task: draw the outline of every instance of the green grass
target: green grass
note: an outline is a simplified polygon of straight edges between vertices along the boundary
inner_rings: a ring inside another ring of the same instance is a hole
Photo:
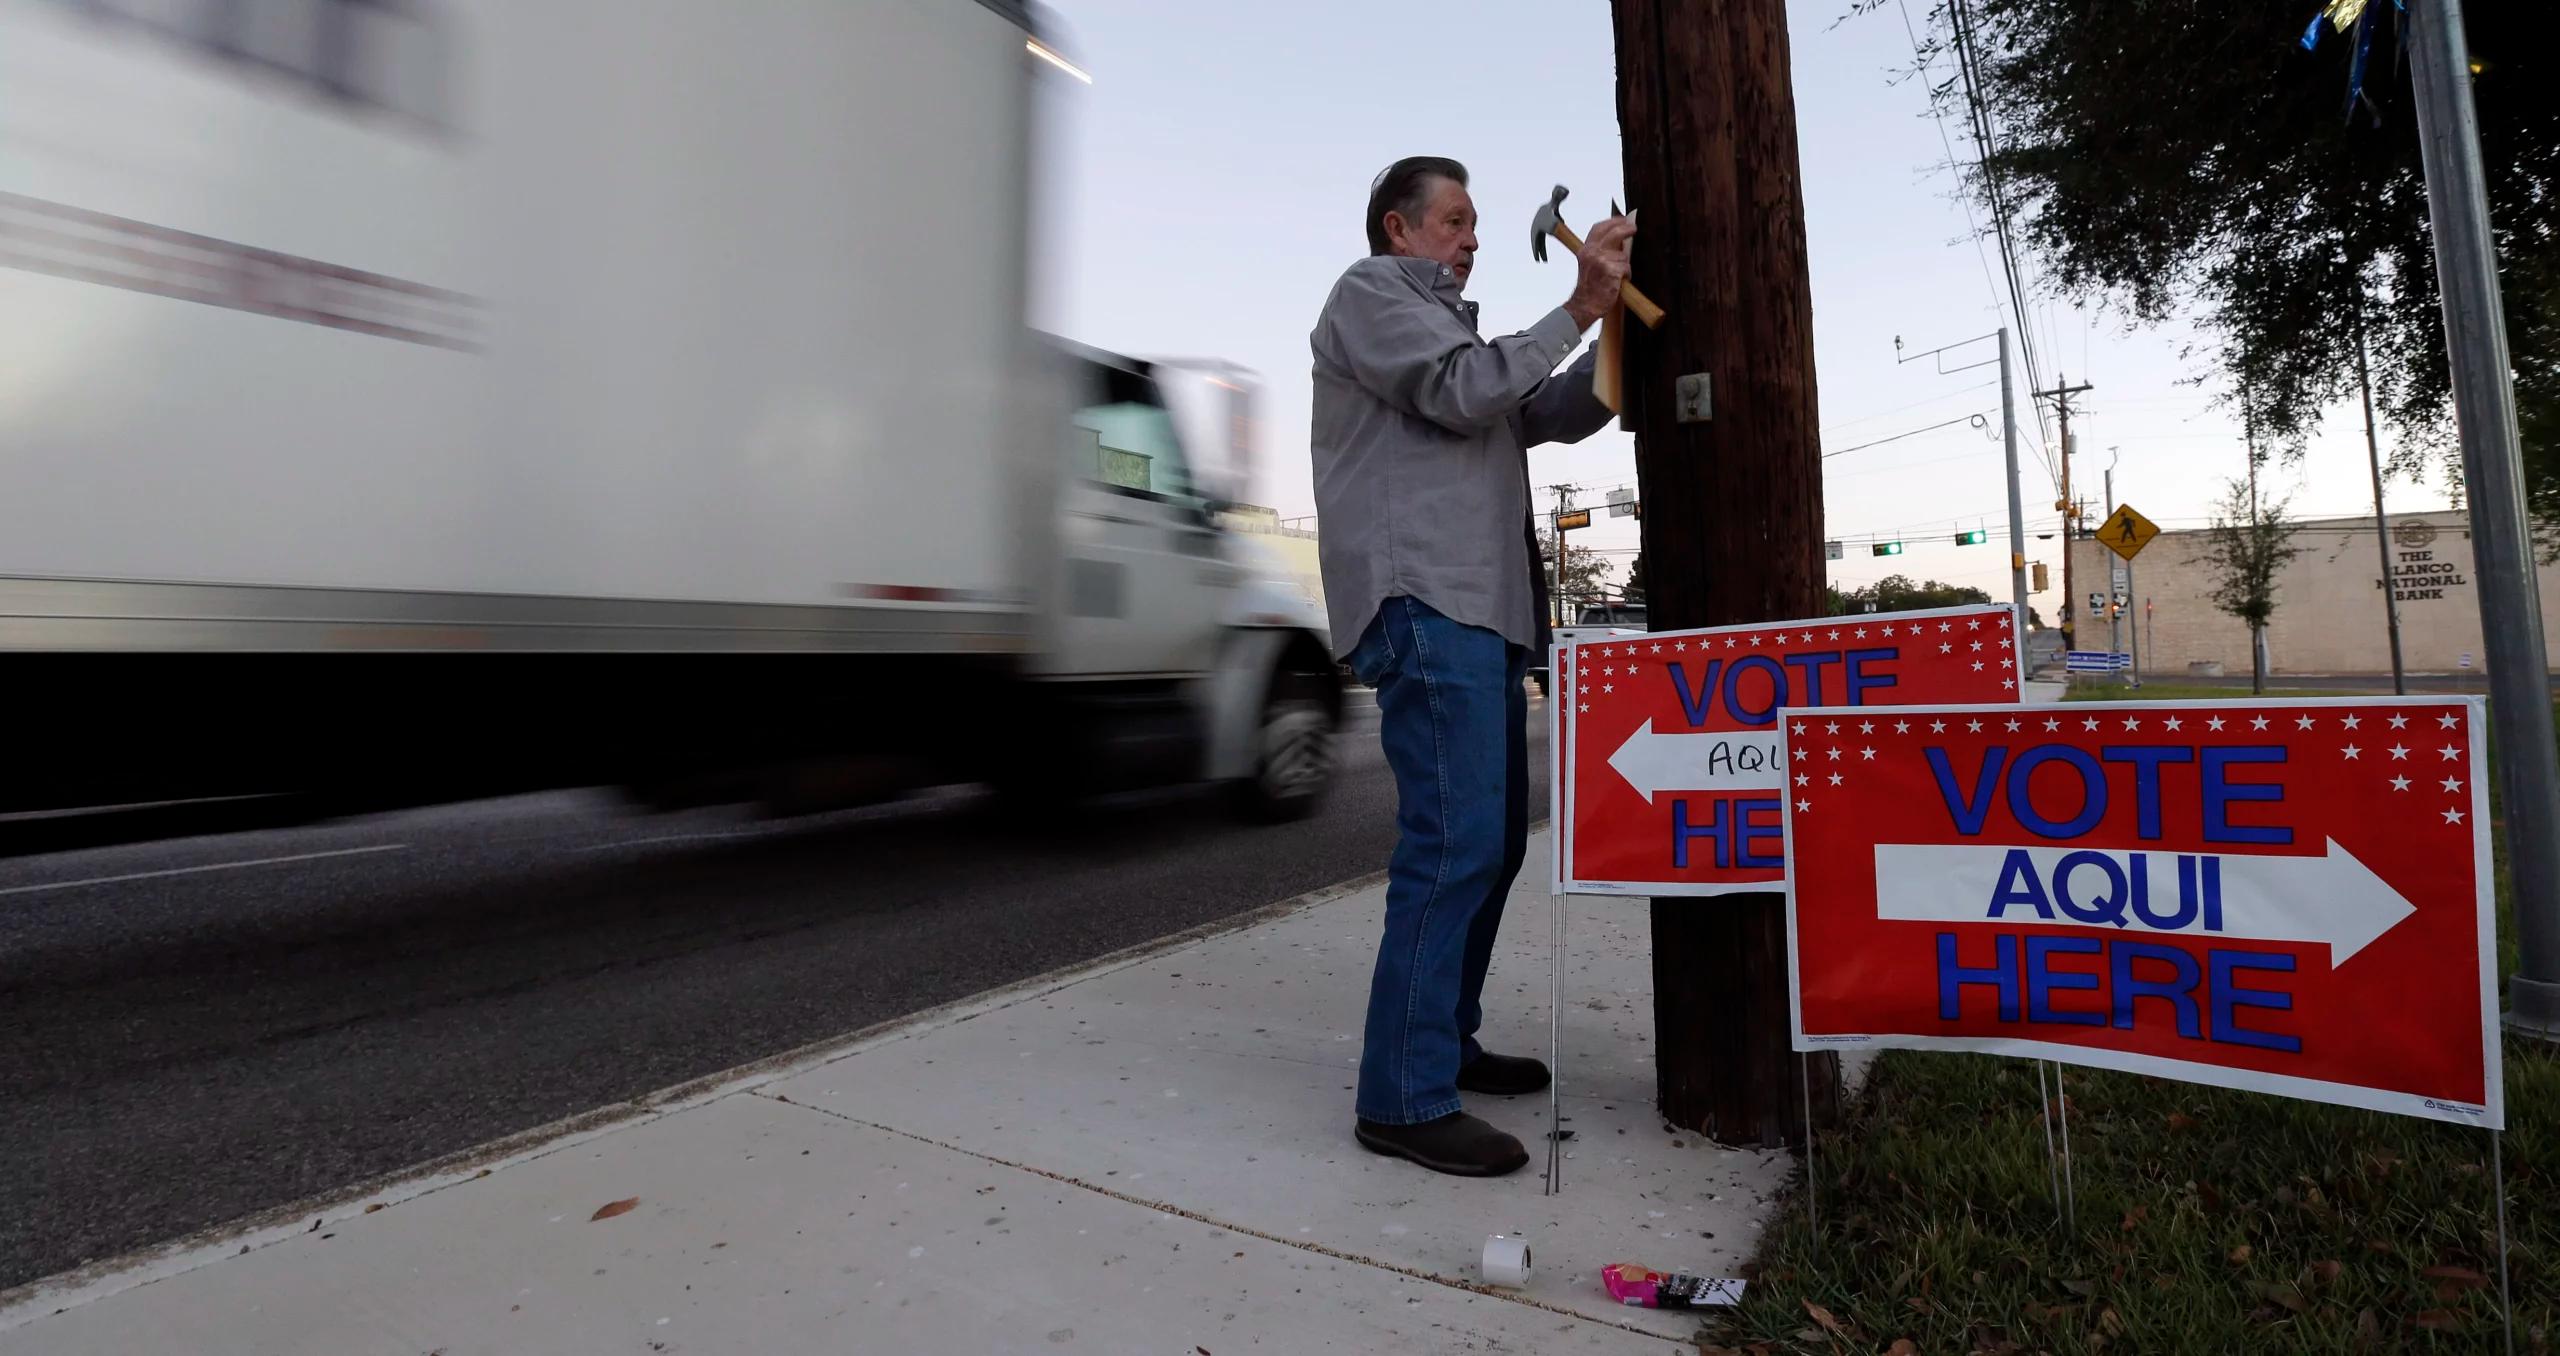
[[[2068,1228],[2053,1208],[2035,1063],[1966,1054],[1896,1051],[1879,1055],[1859,1096],[1816,1144],[1820,1230],[1809,1224],[1801,1191],[1764,1236],[1744,1305],[1709,1322],[1700,1340],[1705,1352],[2049,1352],[2197,1353],[2494,1352],[2502,1349],[2489,1136],[2450,1125],[2125,1074],[2066,1069],[2077,1214]],[[2506,1171],[2517,1350],[2547,1354],[2560,1339],[2560,1047],[2511,1037],[2505,1042]],[[2501,986],[2517,964],[2504,836],[2495,850]],[[2142,698],[2246,698],[2234,690],[2146,683]],[[2073,699],[2110,700],[2119,693],[2097,684],[2074,687]],[[2494,775],[2491,818],[2502,825]]]

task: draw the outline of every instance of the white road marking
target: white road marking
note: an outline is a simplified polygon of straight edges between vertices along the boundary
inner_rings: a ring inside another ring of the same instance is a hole
[[[700,832],[627,839],[571,849],[574,853],[592,853],[646,845],[681,842],[725,840],[763,836],[764,830],[740,830],[738,831]]]
[[[141,880],[406,850],[407,843],[374,846],[253,859],[4,888],[0,888],[0,897]]]

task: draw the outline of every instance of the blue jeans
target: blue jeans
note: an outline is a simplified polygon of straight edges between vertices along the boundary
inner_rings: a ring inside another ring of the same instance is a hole
[[[1489,630],[1457,623],[1415,599],[1388,598],[1349,658],[1356,676],[1377,690],[1384,752],[1398,788],[1400,838],[1391,858],[1383,934],[1368,1008],[1355,1107],[1361,1120],[1408,1125],[1434,1119],[1461,1108],[1455,1081],[1460,1065],[1482,1053],[1474,1037],[1481,1024],[1480,999],[1506,897],[1526,854],[1528,775],[1525,678],[1528,652]]]

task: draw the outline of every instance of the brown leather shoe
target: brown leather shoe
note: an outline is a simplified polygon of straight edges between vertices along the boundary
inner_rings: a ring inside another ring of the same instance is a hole
[[[1464,1112],[1453,1112],[1434,1120],[1410,1125],[1389,1125],[1363,1120],[1357,1123],[1356,1137],[1363,1146],[1382,1155],[1406,1159],[1434,1171],[1457,1176],[1486,1177],[1506,1175],[1526,1165],[1530,1157],[1519,1140]]]

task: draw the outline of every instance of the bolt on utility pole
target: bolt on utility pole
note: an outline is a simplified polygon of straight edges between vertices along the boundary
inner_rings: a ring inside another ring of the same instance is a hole
[[[2411,65],[2455,408],[2471,516],[2495,745],[2512,873],[2521,969],[2510,979],[2508,1028],[2560,1040],[2560,778],[2531,531],[2524,503],[2518,425],[2460,0],[2411,0]]]
[[[1660,328],[1629,327],[1625,358],[1627,426],[1636,434],[1650,621],[1658,630],[1820,615],[1824,581],[1820,454],[1809,274],[1785,0],[1613,0],[1624,185],[1643,222],[1633,254],[1638,283],[1668,311]],[[1732,1145],[1807,1143],[1807,1119],[1826,1120],[1833,1108],[1835,1058],[1826,1051],[1800,1060],[1791,1049],[1783,896],[1773,893],[1652,901],[1659,1108],[1667,1120]],[[1711,413],[1681,409],[1676,383],[1703,374],[1715,395]]]

